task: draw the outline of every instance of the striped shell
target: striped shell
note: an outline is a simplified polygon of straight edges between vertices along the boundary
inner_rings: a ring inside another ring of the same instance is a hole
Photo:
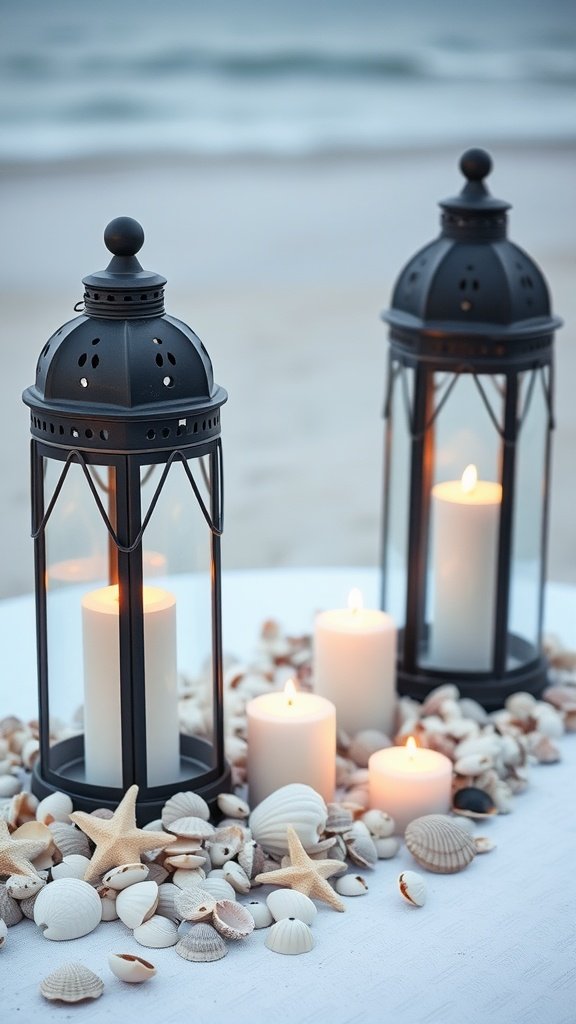
[[[64,965],[53,972],[42,981],[40,987],[41,994],[48,1000],[57,1000],[70,1003],[74,1003],[86,999],[96,999],[102,994],[104,987],[103,981],[93,972],[80,963],[70,963]]]
[[[5,883],[0,883],[0,919],[4,920],[7,926],[10,927],[22,921],[23,913],[18,901],[11,897],[7,890]]]
[[[185,959],[197,962],[207,962],[222,959],[227,953],[227,946],[220,934],[209,924],[202,922],[192,926],[175,947],[176,952]]]
[[[210,810],[208,804],[200,795],[190,791],[177,793],[168,800],[163,808],[161,818],[164,828],[169,828],[170,824],[180,818],[192,816],[200,818],[206,821],[210,820]]]
[[[476,848],[473,838],[458,824],[446,816],[433,814],[423,816],[412,821],[407,827],[405,833],[405,843],[415,860],[428,871],[436,873],[455,873],[466,868],[476,855]]]
[[[308,785],[301,783],[291,783],[276,790],[263,800],[251,813],[249,823],[253,838],[268,853],[280,857],[287,853],[288,848],[286,832],[289,824],[295,829],[302,844],[307,851],[313,850],[325,828],[328,815],[327,807],[322,797]]]
[[[295,918],[310,926],[316,918],[317,910],[315,903],[306,895],[296,890],[285,888],[279,888],[272,891],[266,898],[267,905],[275,921],[287,918]]]
[[[78,938],[89,933],[100,923],[102,914],[102,904],[97,891],[85,881],[75,878],[56,879],[39,891],[34,906],[34,921],[42,929],[45,938],[53,940],[66,940]]]
[[[217,901],[212,914],[212,924],[220,934],[229,939],[241,939],[247,937],[254,929],[255,925],[254,918],[244,906],[234,901],[225,899]]]
[[[265,944],[271,950],[278,953],[295,955],[310,951],[313,947],[314,941],[310,927],[302,921],[295,918],[283,918],[270,927],[267,933]]]

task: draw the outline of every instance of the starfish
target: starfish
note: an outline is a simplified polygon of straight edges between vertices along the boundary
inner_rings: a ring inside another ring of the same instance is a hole
[[[147,851],[164,848],[176,840],[176,836],[168,835],[163,832],[154,832],[140,829],[136,827],[135,807],[139,786],[133,785],[127,791],[110,819],[103,819],[81,811],[72,812],[69,818],[95,843],[96,848],[84,877],[86,881],[92,881],[110,868],[133,862],[140,861],[140,854]]]
[[[299,891],[310,897],[326,903],[339,911],[345,911],[345,906],[327,880],[332,876],[343,872],[345,866],[340,860],[314,860],[307,855],[296,831],[292,826],[287,826],[287,834],[289,857],[289,866],[259,874],[255,879],[256,883],[286,886]]]
[[[30,861],[46,849],[48,844],[42,839],[25,839],[13,838],[10,833],[7,824],[4,820],[0,820],[0,876],[8,876],[14,874],[38,878],[38,873]]]

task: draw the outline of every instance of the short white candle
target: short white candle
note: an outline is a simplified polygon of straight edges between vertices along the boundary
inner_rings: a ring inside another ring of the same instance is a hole
[[[86,778],[89,783],[115,787],[122,786],[121,719],[119,657],[119,597],[117,584],[89,592],[82,599],[83,656],[84,660],[84,731]],[[179,736],[176,649],[176,603],[173,595],[161,588],[145,586],[143,591],[146,721],[148,785],[153,786],[171,782],[179,777]]]
[[[431,663],[440,667],[473,671],[485,671],[491,667],[496,595],[497,546],[502,493],[501,484],[477,479],[476,468],[472,465],[467,467],[461,479],[437,484],[432,489],[433,551],[433,580],[434,598],[431,640]]]
[[[395,679],[397,631],[392,617],[381,610],[363,609],[361,592],[354,590],[350,594],[348,608],[330,610],[317,614],[314,627],[313,658],[313,684],[315,692],[333,701],[336,706],[338,726],[351,736],[365,728],[378,729],[389,735],[393,733],[396,703]]]
[[[285,785],[296,782],[307,784],[319,793],[327,802],[333,800],[335,787],[336,713],[333,703],[317,695],[296,690],[292,681],[288,680],[284,690],[257,696],[247,704],[248,782],[250,805],[254,807],[275,790]]]
[[[436,751],[418,747],[410,736],[405,746],[385,748],[372,754],[369,759],[369,784],[370,806],[384,810],[394,818],[397,832],[403,834],[409,822],[422,815],[434,813],[446,813],[450,810],[453,766],[449,758]]]

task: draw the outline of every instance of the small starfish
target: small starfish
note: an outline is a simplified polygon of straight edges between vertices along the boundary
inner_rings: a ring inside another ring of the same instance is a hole
[[[272,884],[289,887],[328,904],[338,911],[345,911],[345,906],[327,880],[332,876],[343,872],[345,866],[340,860],[314,860],[307,855],[296,831],[292,826],[287,826],[287,836],[290,862],[289,866],[256,875],[255,882],[262,884]]]
[[[14,874],[37,878],[38,874],[31,861],[47,848],[48,843],[41,839],[15,839],[11,836],[7,824],[4,820],[0,820],[0,876]]]
[[[84,876],[86,881],[92,881],[110,868],[139,861],[141,853],[156,849],[164,849],[167,845],[176,840],[176,836],[139,829],[136,825],[135,807],[139,786],[133,785],[127,791],[111,818],[103,819],[81,811],[72,812],[69,817],[97,846]]]

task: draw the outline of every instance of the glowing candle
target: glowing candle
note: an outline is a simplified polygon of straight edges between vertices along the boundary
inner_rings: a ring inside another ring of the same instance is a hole
[[[247,704],[248,782],[250,805],[254,807],[276,789],[293,782],[305,783],[317,791],[328,802],[334,799],[336,740],[336,710],[330,701],[315,694],[298,691],[290,679],[283,690],[259,695]]]
[[[431,658],[432,664],[448,668],[481,671],[491,667],[496,595],[497,545],[502,493],[501,484],[478,480],[476,466],[470,465],[465,469],[461,480],[438,483],[432,489],[432,517],[434,533],[434,601],[432,623]]]
[[[372,754],[369,759],[369,782],[370,806],[386,811],[395,819],[397,832],[402,834],[409,822],[422,815],[434,813],[447,813],[451,808],[452,762],[444,755],[435,751],[418,747],[413,738],[409,737],[405,746],[385,748]]]

